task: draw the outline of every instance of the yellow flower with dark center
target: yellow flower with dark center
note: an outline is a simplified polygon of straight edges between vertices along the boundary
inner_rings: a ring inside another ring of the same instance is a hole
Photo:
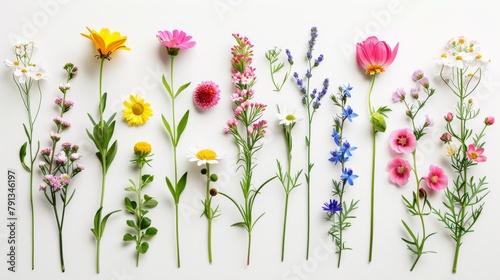
[[[130,102],[124,100],[123,104],[126,108],[123,111],[123,117],[129,124],[129,126],[134,126],[143,125],[153,114],[149,103],[145,103],[143,98],[142,98],[137,95],[129,95]]]
[[[127,39],[127,36],[123,36],[118,32],[110,32],[108,28],[103,28],[98,32],[87,27],[90,33],[91,34],[85,34],[81,33],[84,37],[88,38],[93,41],[96,47],[99,54],[99,58],[104,58],[109,59],[109,56],[114,52],[121,49],[124,50],[130,50],[130,48],[126,47],[125,43]]]

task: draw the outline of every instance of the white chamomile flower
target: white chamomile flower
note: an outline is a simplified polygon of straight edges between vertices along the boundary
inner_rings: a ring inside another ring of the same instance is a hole
[[[292,112],[289,112],[285,109],[281,110],[278,111],[280,112],[276,114],[276,116],[279,121],[279,125],[284,125],[286,126],[293,125],[298,121],[302,120],[304,118],[302,117],[297,115]]]
[[[223,156],[219,154],[215,151],[211,149],[206,148],[202,148],[202,149],[197,148],[189,151],[187,156],[190,162],[197,162],[197,165],[200,166],[206,164],[217,164],[219,159],[221,159]]]

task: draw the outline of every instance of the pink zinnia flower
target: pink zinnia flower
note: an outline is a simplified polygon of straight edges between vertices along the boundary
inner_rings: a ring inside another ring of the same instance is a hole
[[[220,99],[220,90],[218,85],[211,81],[206,81],[199,84],[195,89],[193,95],[193,99],[195,106],[201,110],[207,110],[217,105]]]
[[[432,165],[429,166],[429,171],[428,176],[423,178],[426,182],[429,188],[437,191],[442,190],[447,187],[448,183],[448,179],[444,171],[440,167]]]
[[[403,186],[407,184],[410,176],[410,173],[412,169],[410,165],[406,160],[396,156],[394,159],[388,162],[387,167],[389,171],[389,178],[391,182],[399,186]]]
[[[357,43],[356,50],[356,58],[358,63],[366,72],[366,74],[372,75],[384,72],[386,67],[388,67],[394,60],[397,54],[399,42],[392,51],[390,47],[385,41],[379,41],[377,37],[371,36],[361,43]]]
[[[184,31],[173,30],[173,32],[167,31],[159,31],[156,36],[162,45],[166,47],[169,55],[174,56],[178,54],[179,49],[188,49],[194,47],[197,43],[194,41],[190,41],[192,38],[192,36],[188,36]]]
[[[485,162],[487,159],[487,157],[481,154],[484,152],[484,148],[479,148],[477,150],[473,143],[468,146],[467,155],[467,156],[471,161],[478,162]]]
[[[407,128],[403,128],[401,129],[395,130],[390,134],[389,139],[391,148],[398,153],[410,153],[414,151],[416,147],[417,143],[416,137],[413,133],[413,131]]]

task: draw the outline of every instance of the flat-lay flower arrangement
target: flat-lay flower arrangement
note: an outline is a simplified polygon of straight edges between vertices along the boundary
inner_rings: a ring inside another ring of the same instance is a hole
[[[443,43],[442,53],[436,55],[436,73],[425,73],[421,70],[406,69],[415,86],[408,90],[395,83],[392,94],[377,91],[376,80],[391,75],[391,66],[398,58],[399,42],[394,46],[371,35],[357,44],[355,64],[367,75],[366,83],[357,85],[317,75],[315,70],[327,64],[329,58],[315,52],[321,38],[318,28],[311,27],[305,53],[295,53],[292,47],[283,50],[275,46],[264,53],[255,53],[253,39],[233,33],[234,45],[228,47],[226,69],[232,92],[222,92],[217,82],[206,80],[194,85],[189,81],[177,81],[175,74],[176,57],[189,55],[189,49],[197,47],[196,38],[181,30],[157,31],[158,47],[168,55],[167,68],[160,78],[168,102],[163,109],[158,105],[153,109],[146,96],[132,94],[122,101],[122,110],[113,112],[108,104],[109,94],[103,89],[104,67],[117,55],[128,55],[127,36],[105,28],[98,30],[87,28],[88,33],[81,33],[96,50],[87,57],[99,60],[99,69],[94,69],[98,83],[96,95],[97,114],[87,113],[88,127],[72,127],[70,120],[74,119],[71,82],[77,75],[78,67],[69,62],[62,67],[66,74],[52,105],[44,101],[43,84],[50,76],[35,62],[38,58],[34,42],[17,42],[12,49],[12,56],[3,62],[12,76],[12,91],[18,93],[25,110],[17,118],[26,138],[18,140],[19,161],[30,184],[21,188],[29,194],[29,205],[31,213],[31,267],[36,270],[35,255],[58,254],[61,271],[66,271],[68,262],[77,262],[64,259],[64,244],[71,236],[63,236],[64,225],[76,228],[69,206],[84,183],[78,174],[95,161],[100,167],[100,186],[87,186],[101,196],[96,204],[90,231],[95,239],[95,272],[101,273],[101,259],[110,253],[100,251],[104,233],[110,219],[118,219],[122,213],[127,230],[122,233],[125,250],[133,251],[136,266],[140,265],[141,258],[163,234],[150,214],[161,201],[149,195],[153,183],[163,185],[174,205],[174,213],[163,215],[172,217],[175,231],[171,249],[176,252],[176,266],[181,268],[181,254],[206,254],[208,264],[214,263],[212,228],[220,226],[215,221],[226,218],[219,205],[225,204],[239,217],[231,226],[244,228],[246,245],[245,264],[250,266],[256,231],[266,212],[255,208],[267,188],[276,185],[283,189],[284,201],[282,219],[274,224],[282,234],[276,242],[281,250],[279,262],[298,247],[305,246],[304,260],[310,260],[311,219],[323,218],[329,229],[324,234],[330,237],[337,256],[335,266],[350,260],[341,258],[346,254],[362,258],[368,253],[368,263],[372,262],[377,241],[374,235],[376,210],[380,208],[375,195],[382,186],[375,186],[376,176],[388,177],[387,186],[394,185],[401,194],[401,200],[392,202],[402,204],[406,211],[397,214],[401,221],[399,230],[403,235],[395,243],[414,258],[409,270],[413,271],[426,255],[437,253],[433,241],[436,234],[449,235],[454,245],[451,272],[458,272],[461,249],[467,234],[472,232],[488,201],[489,185],[495,186],[478,166],[495,156],[488,153],[487,132],[496,120],[489,113],[481,111],[473,97],[485,77],[489,60],[482,52],[479,42],[460,36]],[[194,114],[203,114],[218,105],[222,98],[232,102],[226,123],[207,123],[220,132],[220,137],[230,137],[235,144],[220,151],[203,144],[184,151],[179,144]],[[145,126],[151,118],[161,118],[173,169],[165,170],[154,163],[157,155],[146,138],[132,147],[122,147],[114,132],[119,121],[131,126]],[[182,195],[186,189],[195,187],[203,189],[199,222],[206,221],[206,233],[198,233],[200,238],[206,238],[206,251],[186,252],[181,250],[182,231],[188,230],[179,218],[179,201],[192,199]],[[287,152],[275,155],[275,171],[271,177],[259,177],[259,158],[271,123],[280,127],[276,141]],[[121,198],[106,196],[108,171],[118,153],[127,155],[134,171],[124,174],[124,188]],[[59,249],[51,252],[37,252],[35,241],[38,215],[53,215]],[[304,244],[287,244],[287,237],[297,232],[290,228],[292,202],[305,204],[306,214]],[[441,159],[436,162],[417,160],[422,139],[433,137],[432,129],[441,136],[435,142],[443,145]],[[214,183],[218,181],[217,166],[220,160],[233,162],[238,183],[225,190],[218,190]],[[356,232],[349,230],[359,216],[369,216],[369,246],[365,248],[351,241]],[[272,94],[288,96],[273,104],[260,102],[263,93],[255,88],[259,76],[270,75]],[[78,146],[64,141],[64,136],[82,129],[95,146],[91,154],[82,154]],[[52,130],[41,136],[34,133],[38,118],[50,105],[57,108]],[[426,108],[439,93],[456,102],[453,111],[431,111]],[[371,149],[369,159],[371,174],[364,174],[352,159],[358,157],[361,145]],[[362,191],[370,192],[370,201],[360,200],[351,189],[358,188],[359,177],[369,178],[371,185]],[[311,193],[327,188],[331,193],[322,205],[311,204]],[[323,149],[314,144],[320,128],[330,134],[330,146]],[[362,117],[369,123],[370,141],[353,137],[357,130],[368,129],[357,124]],[[33,202],[36,195],[44,196],[53,213],[48,213]],[[199,169],[199,174],[180,169],[180,161],[195,162]],[[319,119],[318,110],[326,103],[331,103],[330,119]],[[269,69],[257,69],[253,62],[257,55],[269,60]],[[120,198],[122,209],[106,209],[104,202]],[[352,105],[352,96],[365,99],[368,109]],[[323,172],[331,179],[331,184],[322,186],[316,180]],[[390,162],[379,162],[377,153],[390,151]],[[403,127],[389,127],[389,118],[403,119]],[[297,99],[302,107],[290,108],[284,99]],[[329,170],[319,170],[314,164],[320,161],[328,162]],[[195,186],[192,182],[198,176],[204,176],[204,186]],[[430,232],[429,222],[443,225],[436,231]],[[187,102],[192,102],[198,110],[190,112]],[[448,92],[435,90],[439,82]],[[362,203],[367,205],[368,214],[360,210]],[[431,75],[440,77],[440,81],[431,81]],[[440,198],[442,203],[431,200],[431,196]],[[295,195],[302,197],[300,201],[290,199]],[[307,68],[297,70],[299,62]],[[386,104],[374,106],[373,101]]]

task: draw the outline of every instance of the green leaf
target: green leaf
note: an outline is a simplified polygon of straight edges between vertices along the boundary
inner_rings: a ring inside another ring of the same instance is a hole
[[[122,211],[120,210],[116,210],[114,211],[113,211],[109,213],[103,218],[101,222],[100,229],[101,233],[100,231],[101,237],[103,233],[106,225],[107,221],[112,214]]]
[[[187,172],[185,172],[181,178],[180,178],[178,183],[177,184],[176,189],[178,197],[180,197],[180,196],[184,190],[187,182]]]
[[[143,236],[143,237],[148,238],[150,238],[156,235],[158,231],[155,227],[151,227],[147,229]]]
[[[107,93],[108,92],[104,92],[102,96],[100,101],[102,105],[102,111],[104,112],[106,107]]]
[[[127,220],[126,222],[127,226],[131,227],[132,228],[137,229],[137,227],[134,221],[132,220]]]
[[[126,209],[129,213],[134,214],[136,213],[137,203],[135,201],[131,201],[128,197],[125,197],[124,202]]]
[[[130,186],[124,189],[125,191],[136,192],[136,190],[132,187]]]
[[[231,225],[232,226],[237,226],[246,227],[246,224],[243,222],[238,222]]]
[[[178,204],[178,198],[175,190],[169,178],[167,177],[165,177],[167,185],[172,195],[172,196],[174,199],[175,204]]]
[[[150,183],[154,180],[154,175],[152,175],[146,174],[142,176],[142,179],[141,177],[144,186]]]
[[[110,168],[109,167],[111,164],[117,152],[117,140],[115,140],[108,151],[108,152],[106,155],[106,170]]]
[[[188,120],[189,116],[189,110],[187,110],[180,121],[178,126],[177,129],[177,138],[175,142],[175,144],[179,143],[180,138],[187,125]]]
[[[126,233],[123,237],[123,241],[135,241],[136,236],[134,234],[134,236],[129,233]]]
[[[180,87],[179,88],[176,93],[175,96],[176,99],[178,95],[190,85],[190,82],[189,82],[185,84]]]
[[[148,251],[149,247],[149,244],[147,242],[143,242],[142,244],[137,246],[136,249],[139,253],[144,254]]]
[[[174,98],[171,88],[167,81],[164,74],[163,76],[162,74],[162,82],[165,88],[169,94],[172,99]]]
[[[95,234],[96,239],[100,239],[101,235],[100,224],[101,226],[100,222],[102,210],[102,207],[100,207],[96,212],[95,216],[94,217],[94,228],[90,230]]]
[[[164,116],[162,115],[164,114],[161,115],[164,126],[166,129],[171,139],[172,143],[174,143],[173,135],[170,124],[168,122]]]
[[[142,230],[148,228],[151,224],[151,220],[147,217],[143,217],[142,221],[141,222],[140,229]]]
[[[155,199],[151,198],[147,200],[143,203],[143,207],[148,208],[152,208],[156,207],[158,203]]]
[[[24,161],[26,156],[27,141],[21,147],[19,152],[19,156],[21,164],[23,167],[27,172],[31,172],[30,168],[26,165]]]

